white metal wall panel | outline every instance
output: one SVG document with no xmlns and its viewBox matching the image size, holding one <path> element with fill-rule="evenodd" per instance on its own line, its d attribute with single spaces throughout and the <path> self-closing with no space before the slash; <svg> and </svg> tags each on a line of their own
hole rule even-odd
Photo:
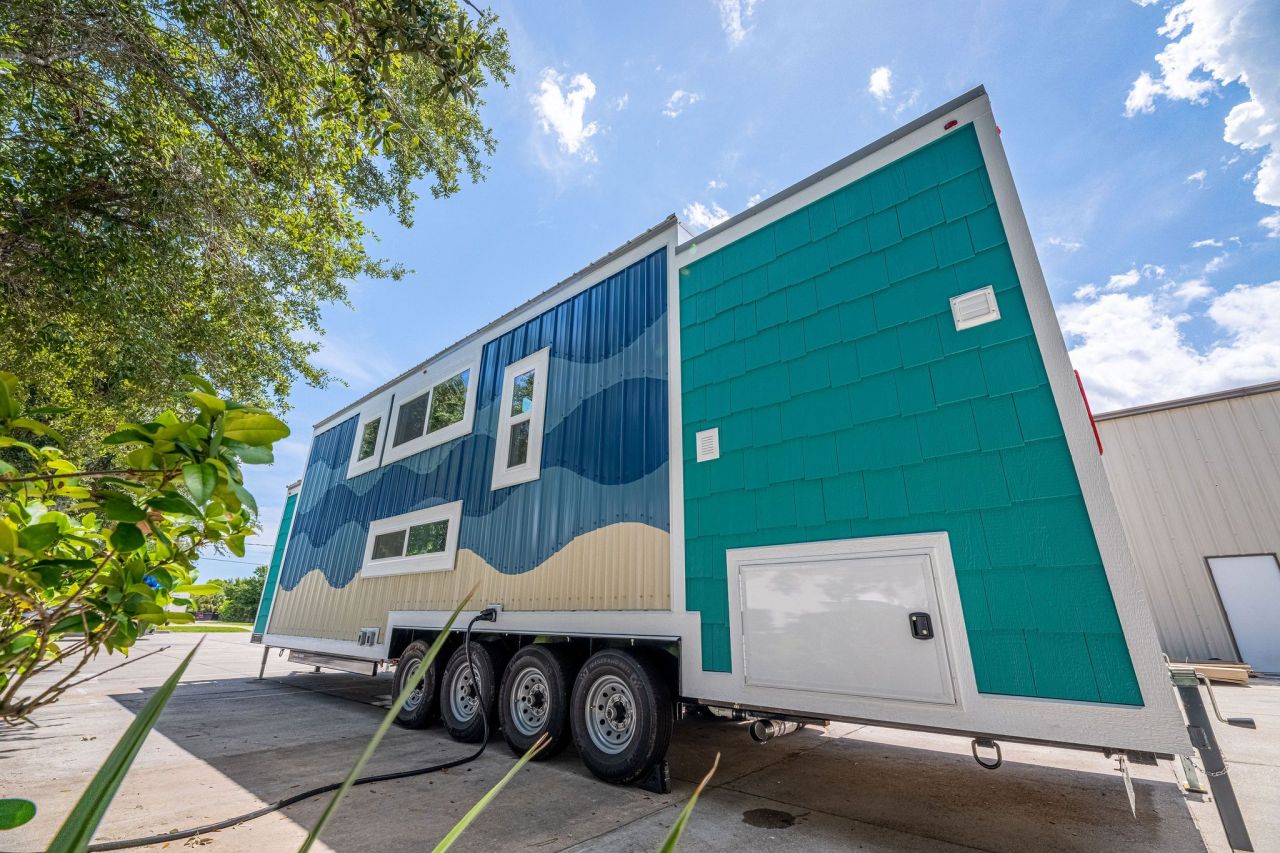
<svg viewBox="0 0 1280 853">
<path fill-rule="evenodd" d="M 1163 647 L 1173 659 L 1239 659 L 1207 565 L 1208 557 L 1280 552 L 1280 387 L 1271 385 L 1258 392 L 1099 417 L 1097 424 L 1104 448 L 1103 458 L 1133 555 L 1145 581 Z"/>
</svg>

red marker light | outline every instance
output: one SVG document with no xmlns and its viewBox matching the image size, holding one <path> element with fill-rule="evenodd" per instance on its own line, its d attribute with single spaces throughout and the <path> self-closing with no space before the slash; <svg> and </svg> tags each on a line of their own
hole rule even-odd
<svg viewBox="0 0 1280 853">
<path fill-rule="evenodd" d="M 953 119 L 944 124 L 944 131 L 952 129 L 958 125 L 958 121 Z"/>
</svg>

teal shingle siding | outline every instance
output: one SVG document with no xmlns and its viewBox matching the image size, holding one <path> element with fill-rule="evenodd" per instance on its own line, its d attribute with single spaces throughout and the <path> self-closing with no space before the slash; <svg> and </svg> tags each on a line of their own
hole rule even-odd
<svg viewBox="0 0 1280 853">
<path fill-rule="evenodd" d="M 704 669 L 730 669 L 725 550 L 734 548 L 942 530 L 949 534 L 979 691 L 988 693 L 1141 705 L 1138 686 L 974 131 L 969 125 L 681 270 L 682 375 L 688 608 L 701 611 Z M 950 315 L 949 297 L 990 284 L 997 290 L 1001 320 L 957 333 Z M 713 426 L 721 427 L 721 459 L 695 463 L 693 433 Z"/>
</svg>

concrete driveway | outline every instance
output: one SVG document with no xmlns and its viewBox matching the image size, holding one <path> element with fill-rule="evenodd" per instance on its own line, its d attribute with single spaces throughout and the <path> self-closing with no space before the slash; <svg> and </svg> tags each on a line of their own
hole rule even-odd
<svg viewBox="0 0 1280 853">
<path fill-rule="evenodd" d="M 965 739 L 848 725 L 800 732 L 759 747 L 740 724 L 690 719 L 678 724 L 670 755 L 675 791 L 667 796 L 605 785 L 589 775 L 571 751 L 523 770 L 454 849 L 655 851 L 693 787 L 719 751 L 721 767 L 694 814 L 682 850 L 1045 851 L 1074 850 L 1227 851 L 1212 802 L 1182 792 L 1170 765 L 1133 767 L 1138 815 L 1133 818 L 1115 762 L 1096 754 L 1005 744 L 1005 766 L 993 773 L 975 765 Z M 265 681 L 255 680 L 261 652 L 244 634 L 210 634 L 136 762 L 98 833 L 97 841 L 135 837 L 220 820 L 313 786 L 340 779 L 374 730 L 389 699 L 390 679 L 310 672 L 271 654 Z M 0 850 L 40 851 L 139 708 L 201 635 L 159 634 L 140 643 L 139 653 L 169 645 L 166 651 L 85 684 L 36 717 L 40 728 L 0 733 L 0 796 L 24 796 L 38 803 L 38 817 L 25 827 L 0 835 Z M 498 738 L 480 760 L 451 771 L 355 788 L 323 838 L 335 851 L 402 851 L 427 849 L 509 768 L 513 757 Z M 1280 850 L 1280 681 L 1217 690 L 1225 714 L 1256 716 L 1258 731 L 1218 730 L 1258 850 Z M 318 798 L 199 840 L 213 851 L 295 850 L 326 801 Z M 381 773 L 435 763 L 470 751 L 438 731 L 392 729 L 366 772 Z M 120 660 L 103 657 L 93 665 L 102 670 Z"/>
</svg>

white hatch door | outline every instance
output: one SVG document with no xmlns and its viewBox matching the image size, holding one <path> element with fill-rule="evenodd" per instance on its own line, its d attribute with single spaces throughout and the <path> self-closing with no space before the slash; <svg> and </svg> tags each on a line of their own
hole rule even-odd
<svg viewBox="0 0 1280 853">
<path fill-rule="evenodd" d="M 739 564 L 739 576 L 745 677 L 747 685 L 868 697 L 955 704 L 955 692 L 940 616 L 934 567 L 929 555 L 911 554 L 777 560 Z"/>
<path fill-rule="evenodd" d="M 1280 673 L 1280 580 L 1280 565 L 1273 554 L 1248 556 L 1212 557 L 1208 562 L 1236 644 L 1243 661 L 1259 672 Z"/>
</svg>

